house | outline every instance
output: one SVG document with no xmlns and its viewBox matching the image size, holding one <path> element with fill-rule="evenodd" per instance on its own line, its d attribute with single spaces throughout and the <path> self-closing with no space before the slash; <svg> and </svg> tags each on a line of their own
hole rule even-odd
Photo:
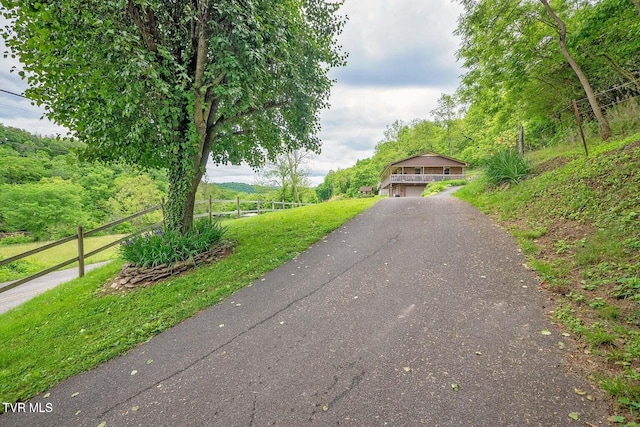
<svg viewBox="0 0 640 427">
<path fill-rule="evenodd" d="M 397 197 L 420 197 L 428 183 L 448 180 L 465 178 L 465 169 L 469 164 L 454 158 L 431 152 L 409 157 L 387 165 L 381 174 L 381 182 L 379 186 L 379 195 Z"/>
<path fill-rule="evenodd" d="M 361 197 L 368 197 L 373 195 L 373 187 L 369 186 L 361 186 L 359 190 L 359 193 Z"/>
</svg>

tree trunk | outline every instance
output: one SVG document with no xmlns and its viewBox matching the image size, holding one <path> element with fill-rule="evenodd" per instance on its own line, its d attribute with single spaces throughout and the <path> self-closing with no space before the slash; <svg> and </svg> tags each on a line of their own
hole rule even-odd
<svg viewBox="0 0 640 427">
<path fill-rule="evenodd" d="M 520 157 L 524 156 L 525 141 L 524 132 L 524 128 L 522 124 L 519 125 L 518 140 L 518 153 Z"/>
<path fill-rule="evenodd" d="M 194 159 L 184 155 L 179 155 L 168 170 L 169 183 L 165 222 L 168 229 L 177 231 L 184 233 L 193 230 L 193 219 L 196 195 L 198 187 L 204 173 L 202 169 L 198 167 L 192 169 L 189 164 Z"/>
<path fill-rule="evenodd" d="M 599 105 L 594 92 L 586 76 L 580 67 L 571 55 L 566 44 L 566 25 L 558 15 L 551 8 L 547 0 L 540 0 L 548 13 L 558 26 L 559 38 L 559 43 L 563 54 L 565 58 L 574 71 L 581 83 L 596 118 L 600 126 L 601 135 L 602 139 L 606 141 L 611 135 L 611 129 L 609 124 Z"/>
</svg>

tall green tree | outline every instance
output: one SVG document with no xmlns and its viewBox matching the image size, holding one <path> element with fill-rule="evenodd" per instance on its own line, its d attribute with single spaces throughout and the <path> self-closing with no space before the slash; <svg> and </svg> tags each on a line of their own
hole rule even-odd
<svg viewBox="0 0 640 427">
<path fill-rule="evenodd" d="M 458 117 L 457 103 L 453 95 L 442 93 L 437 102 L 437 107 L 431 111 L 432 116 L 436 119 L 436 122 L 445 128 L 447 133 L 447 139 L 449 151 L 449 155 L 453 157 L 453 146 L 451 134 L 454 120 Z"/>
<path fill-rule="evenodd" d="M 593 112 L 600 126 L 602 139 L 607 140 L 611 135 L 611 129 L 608 121 L 600 106 L 590 82 L 588 78 L 569 50 L 567 43 L 567 27 L 564 21 L 553 9 L 547 0 L 539 0 L 543 5 L 555 23 L 559 38 L 559 43 L 561 51 L 566 60 L 574 71 L 580 82 L 587 97 Z"/>
<path fill-rule="evenodd" d="M 187 232 L 192 226 L 195 195 L 209 159 L 215 164 L 238 164 L 243 161 L 256 168 L 281 152 L 294 149 L 319 150 L 319 110 L 326 106 L 332 81 L 327 75 L 330 68 L 342 65 L 345 58 L 335 40 L 344 22 L 337 12 L 342 2 L 319 0 L 66 0 L 34 2 L 29 0 L 0 0 L 10 25 L 2 32 L 7 44 L 23 63 L 30 86 L 27 96 L 44 106 L 50 118 L 71 130 L 73 136 L 87 143 L 84 155 L 92 159 L 121 160 L 145 167 L 166 168 L 169 180 L 167 211 L 167 227 Z"/>
</svg>

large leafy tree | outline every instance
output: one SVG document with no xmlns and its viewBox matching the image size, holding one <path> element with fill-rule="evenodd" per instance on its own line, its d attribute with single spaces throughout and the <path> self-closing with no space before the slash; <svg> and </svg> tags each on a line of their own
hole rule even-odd
<svg viewBox="0 0 640 427">
<path fill-rule="evenodd" d="M 513 129 L 523 122 L 530 133 L 544 138 L 567 119 L 572 120 L 571 99 L 585 99 L 582 108 L 598 121 L 605 140 L 611 132 L 605 110 L 613 105 L 615 100 L 626 96 L 637 79 L 638 45 L 636 34 L 640 21 L 630 0 L 602 0 L 595 2 L 578 2 L 563 0 L 460 0 L 464 7 L 457 30 L 462 40 L 458 54 L 467 69 L 459 94 L 465 102 L 483 110 L 491 117 L 492 134 L 514 133 Z"/>
<path fill-rule="evenodd" d="M 45 107 L 50 118 L 69 129 L 74 137 L 87 143 L 86 156 L 93 159 L 122 160 L 146 167 L 167 168 L 169 179 L 169 198 L 167 206 L 167 226 L 184 231 L 191 229 L 195 195 L 209 159 L 218 164 L 246 162 L 257 168 L 281 152 L 299 149 L 318 151 L 319 110 L 326 106 L 331 84 L 327 74 L 330 68 L 344 64 L 344 57 L 335 41 L 345 21 L 336 13 L 341 3 L 321 0 L 122 0 L 1 0 L 4 16 L 11 24 L 2 32 L 7 44 L 23 63 L 30 86 L 28 96 Z"/>
</svg>

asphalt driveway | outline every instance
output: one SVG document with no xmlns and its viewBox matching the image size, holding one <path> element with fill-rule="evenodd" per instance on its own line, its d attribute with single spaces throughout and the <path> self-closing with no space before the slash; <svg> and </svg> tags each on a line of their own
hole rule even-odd
<svg viewBox="0 0 640 427">
<path fill-rule="evenodd" d="M 572 342 L 550 323 L 545 315 L 552 307 L 533 274 L 522 265 L 525 261 L 510 235 L 469 205 L 445 194 L 425 199 L 385 199 L 291 261 L 221 303 L 206 310 L 125 355 L 63 383 L 25 405 L 25 411 L 0 415 L 1 426 L 301 426 L 305 425 L 380 426 L 537 426 L 606 425 L 607 406 L 597 392 L 570 370 L 565 358 Z M 575 392 L 575 388 L 586 391 L 594 400 Z"/>
</svg>

